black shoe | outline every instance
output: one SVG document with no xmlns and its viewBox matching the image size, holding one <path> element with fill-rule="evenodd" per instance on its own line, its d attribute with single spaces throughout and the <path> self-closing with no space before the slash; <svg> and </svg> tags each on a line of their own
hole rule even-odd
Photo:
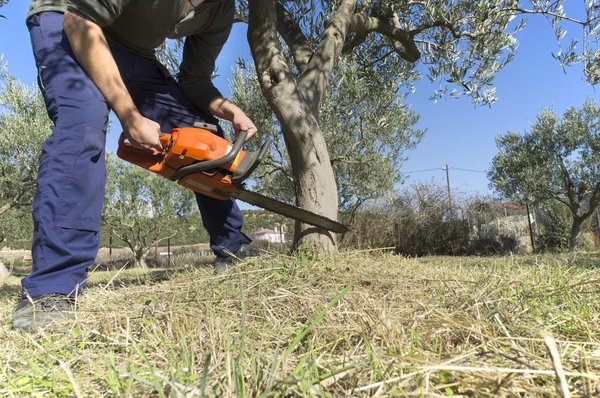
<svg viewBox="0 0 600 398">
<path fill-rule="evenodd" d="M 20 300 L 13 314 L 13 321 L 12 325 L 13 329 L 32 332 L 48 326 L 57 320 L 72 319 L 75 306 L 74 299 L 65 295 L 57 294 L 50 294 L 33 297 L 27 297 Z"/>
<path fill-rule="evenodd" d="M 252 257 L 256 257 L 260 255 L 259 251 L 250 245 L 248 244 L 243 244 L 238 251 L 234 253 L 228 257 L 217 257 L 213 263 L 214 270 L 214 274 L 220 274 L 232 269 L 239 263 L 247 259 Z"/>
</svg>

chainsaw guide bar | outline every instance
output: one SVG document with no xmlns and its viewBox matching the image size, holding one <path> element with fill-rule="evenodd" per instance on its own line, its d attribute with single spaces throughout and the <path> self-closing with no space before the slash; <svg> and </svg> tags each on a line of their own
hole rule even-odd
<svg viewBox="0 0 600 398">
<path fill-rule="evenodd" d="M 238 187 L 237 191 L 231 195 L 231 196 L 248 203 L 302 222 L 334 232 L 339 233 L 345 233 L 348 229 L 345 225 L 338 222 L 303 209 L 248 190 Z"/>
</svg>

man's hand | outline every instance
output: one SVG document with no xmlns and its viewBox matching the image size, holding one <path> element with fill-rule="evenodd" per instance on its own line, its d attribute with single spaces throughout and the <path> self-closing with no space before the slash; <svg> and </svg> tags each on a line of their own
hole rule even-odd
<svg viewBox="0 0 600 398">
<path fill-rule="evenodd" d="M 133 147 L 140 148 L 162 150 L 163 148 L 159 139 L 160 125 L 153 121 L 144 117 L 138 113 L 136 117 L 132 118 L 132 120 L 121 121 L 124 130 L 123 132 Z"/>
<path fill-rule="evenodd" d="M 238 135 L 240 131 L 247 131 L 248 133 L 246 140 L 247 141 L 253 137 L 256 133 L 257 129 L 252 121 L 245 113 L 241 111 L 235 113 L 232 122 L 235 132 L 235 138 L 237 139 Z"/>
<path fill-rule="evenodd" d="M 247 141 L 253 137 L 257 133 L 257 129 L 251 119 L 237 106 L 228 100 L 222 97 L 215 97 L 209 105 L 209 109 L 212 115 L 232 122 L 235 132 L 236 140 L 240 131 L 247 131 L 248 133 L 246 140 Z"/>
</svg>

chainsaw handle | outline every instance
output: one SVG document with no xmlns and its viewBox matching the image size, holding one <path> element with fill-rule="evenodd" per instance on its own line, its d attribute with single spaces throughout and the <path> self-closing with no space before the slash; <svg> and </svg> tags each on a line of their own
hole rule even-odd
<svg viewBox="0 0 600 398">
<path fill-rule="evenodd" d="M 188 174 L 197 172 L 206 171 L 222 165 L 224 164 L 233 162 L 242 148 L 247 138 L 248 131 L 240 131 L 236 140 L 234 141 L 232 149 L 224 156 L 218 159 L 197 163 L 179 168 L 170 178 L 173 181 L 177 181 Z"/>
<path fill-rule="evenodd" d="M 142 148 L 137 148 L 132 146 L 131 142 L 126 141 L 127 139 L 123 133 L 121 133 L 118 144 L 120 147 L 125 146 L 131 147 L 136 150 L 144 152 L 150 154 L 154 156 L 162 154 L 169 144 L 172 134 L 164 133 L 159 133 L 159 140 L 162 146 L 163 150 L 150 149 Z"/>
</svg>

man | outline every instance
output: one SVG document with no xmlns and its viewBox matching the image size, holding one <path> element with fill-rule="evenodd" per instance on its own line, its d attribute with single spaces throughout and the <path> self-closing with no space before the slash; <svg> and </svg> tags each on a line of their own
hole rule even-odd
<svg viewBox="0 0 600 398">
<path fill-rule="evenodd" d="M 256 133 L 256 127 L 242 110 L 224 98 L 211 82 L 215 61 L 231 31 L 234 15 L 234 0 L 33 0 L 27 18 L 38 74 L 38 84 L 44 96 L 49 117 L 54 121 L 53 134 L 44 142 L 33 206 L 34 232 L 32 247 L 32 273 L 22 280 L 22 298 L 13 314 L 13 329 L 34 330 L 66 315 L 73 307 L 73 300 L 85 283 L 88 267 L 93 263 L 99 248 L 99 233 L 106 175 L 105 164 L 105 143 L 109 110 L 113 110 L 119 119 L 125 134 L 134 147 L 160 148 L 159 131 L 170 132 L 173 127 L 190 126 L 199 121 L 217 124 L 217 117 L 232 122 L 236 133 L 246 129 L 250 138 Z M 232 252 L 242 257 L 251 239 L 241 232 L 242 214 L 233 200 L 223 201 L 197 194 L 196 199 L 217 260 L 227 264 Z M 154 51 L 165 39 L 186 37 L 178 83 L 154 57 Z"/>
</svg>

